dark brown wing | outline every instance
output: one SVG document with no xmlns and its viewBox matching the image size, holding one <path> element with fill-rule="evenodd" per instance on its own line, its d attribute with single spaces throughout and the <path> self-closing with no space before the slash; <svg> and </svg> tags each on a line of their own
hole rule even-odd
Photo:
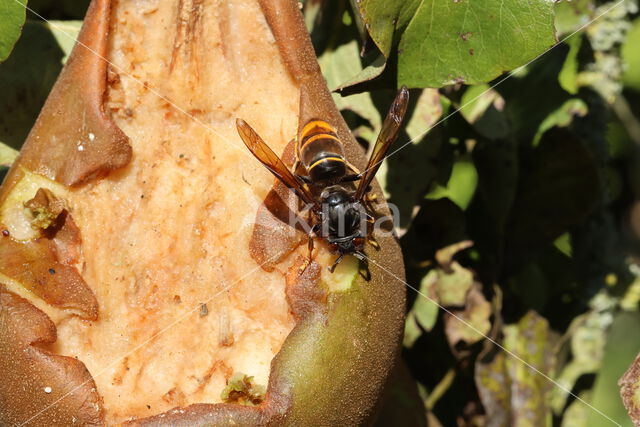
<svg viewBox="0 0 640 427">
<path fill-rule="evenodd" d="M 404 85 L 399 91 L 395 98 L 385 119 L 366 168 L 364 171 L 355 194 L 355 199 L 358 200 L 362 199 L 379 168 L 391 145 L 396 139 L 408 105 L 409 93 L 407 88 Z"/>
<path fill-rule="evenodd" d="M 259 135 L 242 119 L 237 119 L 236 122 L 238 133 L 247 147 L 260 162 L 264 165 L 286 186 L 291 189 L 306 203 L 315 204 L 314 200 L 304 185 L 298 180 L 277 155 L 273 152 Z"/>
</svg>

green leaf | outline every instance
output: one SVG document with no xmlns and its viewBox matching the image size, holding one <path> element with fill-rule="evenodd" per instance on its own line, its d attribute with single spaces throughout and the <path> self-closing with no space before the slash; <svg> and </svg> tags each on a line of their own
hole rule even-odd
<svg viewBox="0 0 640 427">
<path fill-rule="evenodd" d="M 373 80 L 374 79 L 382 74 L 386 67 L 386 60 L 384 56 L 380 55 L 374 59 L 372 63 L 368 65 L 364 68 L 357 74 L 349 79 L 341 83 L 335 90 L 337 92 L 342 93 L 345 89 L 367 81 Z"/>
<path fill-rule="evenodd" d="M 435 286 L 438 280 L 438 272 L 434 269 L 429 272 L 422 280 L 420 286 L 420 293 L 418 296 L 412 309 L 412 313 L 417 323 L 427 331 L 431 330 L 435 324 L 439 310 L 437 294 L 435 292 Z"/>
<path fill-rule="evenodd" d="M 640 337 L 630 332 L 640 329 L 640 312 L 620 312 L 615 317 L 608 336 L 601 367 L 594 385 L 592 405 L 623 426 L 632 426 L 619 395 L 618 380 L 624 373 L 626 368 L 632 364 L 636 355 L 640 350 Z M 604 421 L 601 415 L 592 412 L 589 417 L 588 425 L 598 425 Z"/>
<path fill-rule="evenodd" d="M 524 64 L 554 45 L 553 3 L 545 0 L 535 0 L 524 3 L 517 0 L 478 2 L 468 0 L 429 2 L 394 0 L 364 0 L 356 4 L 372 38 L 385 56 L 389 57 L 393 45 L 399 40 L 398 55 L 398 82 L 413 87 L 439 87 L 449 84 L 463 82 L 470 84 L 486 82 L 505 72 Z"/>
<path fill-rule="evenodd" d="M 571 33 L 586 25 L 591 21 L 595 8 L 592 0 L 563 0 L 555 2 L 555 24 L 558 34 L 561 35 Z"/>
<path fill-rule="evenodd" d="M 4 0 L 0 5 L 0 62 L 8 58 L 15 44 L 19 37 L 26 18 L 26 8 L 27 0 Z"/>
<path fill-rule="evenodd" d="M 460 112 L 469 123 L 475 123 L 496 100 L 501 99 L 500 95 L 487 84 L 473 85 L 466 89 L 460 101 Z"/>
<path fill-rule="evenodd" d="M 457 2 L 425 2 L 415 15 L 401 39 L 399 47 L 398 83 L 414 86 L 438 87 L 454 83 L 476 84 L 489 81 L 501 74 L 525 64 L 555 44 L 552 4 L 545 0 L 523 2 L 516 0 L 477 2 L 469 0 L 461 0 Z"/>
<path fill-rule="evenodd" d="M 415 342 L 422 334 L 423 330 L 430 331 L 436 323 L 439 310 L 439 305 L 436 289 L 439 273 L 436 269 L 431 269 L 422 279 L 420 283 L 420 288 L 415 301 L 407 317 L 405 325 L 405 333 L 403 343 L 406 348 L 411 348 Z"/>
<path fill-rule="evenodd" d="M 12 148 L 0 142 L 0 167 L 10 167 L 18 156 L 18 152 Z"/>
<path fill-rule="evenodd" d="M 576 399 L 569 405 L 563 415 L 561 427 L 587 427 L 587 420 L 589 415 L 593 410 L 583 403 L 583 402 Z M 590 401 L 592 395 L 591 391 L 586 391 L 579 394 L 580 399 L 584 401 Z"/>
<path fill-rule="evenodd" d="M 322 72 L 326 79 L 329 89 L 343 95 L 363 92 L 363 87 L 358 86 L 362 83 L 368 82 L 380 76 L 386 67 L 386 58 L 377 52 L 373 52 L 363 58 L 358 41 L 362 36 L 359 26 L 361 21 L 356 14 L 355 24 L 351 22 L 351 15 L 344 11 L 337 5 L 332 4 L 319 9 L 312 3 L 307 3 L 305 19 L 313 20 L 306 25 L 313 25 L 312 38 Z M 343 20 L 339 22 L 326 16 L 327 13 L 342 14 Z M 336 5 L 336 10 L 331 9 Z"/>
<path fill-rule="evenodd" d="M 475 192 L 477 186 L 478 176 L 476 169 L 472 161 L 466 158 L 462 158 L 454 163 L 450 178 L 446 187 L 438 186 L 429 193 L 425 198 L 435 200 L 443 198 L 448 198 L 458 205 L 461 209 L 466 210 Z"/>
<path fill-rule="evenodd" d="M 578 71 L 579 67 L 578 56 L 582 42 L 582 38 L 580 34 L 576 34 L 565 41 L 570 47 L 570 49 L 565 60 L 563 67 L 558 76 L 558 80 L 562 88 L 572 95 L 577 94 L 579 86 L 578 85 Z"/>
<path fill-rule="evenodd" d="M 632 27 L 627 34 L 626 39 L 621 48 L 621 56 L 625 67 L 622 78 L 624 85 L 635 90 L 640 91 L 640 49 L 637 48 L 640 44 L 640 17 L 634 21 Z"/>
<path fill-rule="evenodd" d="M 554 246 L 562 253 L 567 257 L 571 257 L 572 253 L 572 249 L 571 244 L 570 237 L 569 233 L 565 233 L 558 237 L 554 242 Z"/>
<path fill-rule="evenodd" d="M 63 63 L 65 63 L 74 46 L 83 22 L 78 20 L 70 20 L 68 21 L 49 21 L 43 25 L 49 29 L 64 53 L 62 60 Z"/>
<path fill-rule="evenodd" d="M 554 127 L 566 127 L 570 125 L 574 117 L 583 117 L 587 115 L 588 111 L 588 107 L 584 101 L 578 98 L 574 98 L 564 102 L 559 108 L 552 112 L 544 119 L 534 137 L 533 143 L 534 147 L 538 144 L 543 134 L 548 130 Z"/>
<path fill-rule="evenodd" d="M 331 90 L 358 82 L 357 80 L 367 73 L 362 68 L 357 40 L 352 39 L 347 42 L 326 50 L 320 56 L 318 61 L 328 86 Z M 334 92 L 333 97 L 335 104 L 341 111 L 350 110 L 368 122 L 370 126 L 366 129 L 354 129 L 354 136 L 370 140 L 374 138 L 376 132 L 380 129 L 382 122 L 381 114 L 375 106 L 370 93 L 360 93 L 348 96 L 343 96 Z M 353 82 L 348 84 L 344 82 Z"/>
<path fill-rule="evenodd" d="M 358 44 L 355 39 L 331 49 L 327 49 L 318 59 L 323 75 L 327 81 L 328 88 L 332 90 L 348 80 L 359 74 L 362 70 L 362 66 L 360 61 Z"/>
<path fill-rule="evenodd" d="M 475 129 L 482 135 L 492 140 L 504 138 L 508 138 L 510 131 L 510 126 L 504 112 L 505 101 L 496 90 L 490 88 L 488 84 L 470 86 L 465 92 L 461 99 L 460 105 L 461 113 L 468 123 L 472 124 Z"/>
<path fill-rule="evenodd" d="M 382 53 L 387 57 L 390 55 L 395 33 L 404 30 L 414 16 L 417 10 L 422 4 L 421 0 L 396 0 L 392 1 L 374 0 L 361 0 L 355 2 L 355 6 L 360 14 L 372 38 Z"/>
<path fill-rule="evenodd" d="M 46 23 L 39 21 L 28 21 L 24 27 L 23 35 L 17 44 L 11 57 L 0 65 L 0 130 L 0 140 L 15 148 L 19 148 L 25 139 L 46 99 L 73 45 L 81 25 L 81 21 L 71 21 Z"/>
<path fill-rule="evenodd" d="M 406 348 L 411 348 L 417 340 L 422 334 L 422 329 L 418 325 L 415 316 L 410 313 L 407 316 L 405 324 L 403 342 L 403 346 Z"/>
</svg>

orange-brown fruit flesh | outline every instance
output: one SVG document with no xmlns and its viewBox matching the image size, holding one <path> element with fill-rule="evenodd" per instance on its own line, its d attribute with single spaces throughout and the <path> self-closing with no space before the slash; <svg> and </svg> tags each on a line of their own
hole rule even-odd
<svg viewBox="0 0 640 427">
<path fill-rule="evenodd" d="M 110 424 L 125 423 L 158 425 L 249 424 L 334 425 L 359 424 L 371 419 L 396 356 L 402 332 L 404 307 L 403 267 L 399 246 L 392 236 L 377 236 L 381 249 L 365 248 L 370 259 L 371 281 L 362 280 L 356 259 L 348 257 L 332 275 L 326 270 L 336 257 L 317 241 L 313 262 L 308 263 L 306 236 L 279 221 L 274 204 L 295 209 L 296 201 L 246 149 L 235 130 L 235 118 L 245 119 L 278 154 L 289 144 L 288 164 L 292 164 L 291 144 L 301 121 L 318 116 L 335 125 L 351 162 L 363 169 L 366 159 L 335 107 L 321 75 L 296 0 L 178 0 L 147 2 L 92 0 L 78 43 L 0 192 L 0 240 L 0 257 L 11 255 L 0 275 L 0 371 L 4 372 L 0 386 L 0 425 L 27 422 L 34 424 Z M 222 394 L 235 374 L 245 374 L 254 385 L 267 387 L 265 399 L 255 407 L 222 402 Z M 43 248 L 56 267 L 70 273 L 64 284 L 43 265 L 19 262 Z M 41 200 L 45 190 L 52 200 L 62 200 L 40 220 L 32 210 L 53 204 Z M 57 216 L 55 225 L 49 228 L 48 216 Z"/>
</svg>

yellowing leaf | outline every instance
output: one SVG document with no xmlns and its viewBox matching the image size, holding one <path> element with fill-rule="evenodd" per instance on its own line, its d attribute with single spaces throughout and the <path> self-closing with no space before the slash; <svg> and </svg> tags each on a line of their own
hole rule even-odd
<svg viewBox="0 0 640 427">
<path fill-rule="evenodd" d="M 529 311 L 517 324 L 508 325 L 503 328 L 504 339 L 503 344 L 506 350 L 499 349 L 489 343 L 477 360 L 475 378 L 481 400 L 487 413 L 488 427 L 513 425 L 522 426 L 537 426 L 550 425 L 550 412 L 547 398 L 552 385 L 544 375 L 550 375 L 554 365 L 553 344 L 556 339 L 550 329 L 547 321 L 533 311 Z"/>
<path fill-rule="evenodd" d="M 490 319 L 492 312 L 491 304 L 487 301 L 482 293 L 480 286 L 476 285 L 468 292 L 464 310 L 452 310 L 453 314 L 445 313 L 445 330 L 449 344 L 453 348 L 458 342 L 462 341 L 469 345 L 477 342 L 481 340 L 488 334 L 491 327 Z"/>
<path fill-rule="evenodd" d="M 451 272 L 439 271 L 439 276 L 437 286 L 437 292 L 438 298 L 443 306 L 461 306 L 465 304 L 467 294 L 473 283 L 473 273 L 469 270 L 463 267 L 458 263 L 454 261 L 451 265 Z"/>
<path fill-rule="evenodd" d="M 0 167 L 10 167 L 18 156 L 18 152 L 12 148 L 0 142 Z"/>
</svg>

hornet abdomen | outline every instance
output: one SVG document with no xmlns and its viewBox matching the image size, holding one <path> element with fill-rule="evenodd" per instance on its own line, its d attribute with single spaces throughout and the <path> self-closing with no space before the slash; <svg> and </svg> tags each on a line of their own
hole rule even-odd
<svg viewBox="0 0 640 427">
<path fill-rule="evenodd" d="M 310 180 L 315 183 L 334 183 L 339 182 L 341 178 L 345 176 L 347 168 L 344 156 L 344 150 L 343 145 L 337 136 L 335 129 L 325 121 L 317 119 L 311 119 L 301 130 L 297 143 L 297 151 L 298 159 L 305 169 Z"/>
</svg>

